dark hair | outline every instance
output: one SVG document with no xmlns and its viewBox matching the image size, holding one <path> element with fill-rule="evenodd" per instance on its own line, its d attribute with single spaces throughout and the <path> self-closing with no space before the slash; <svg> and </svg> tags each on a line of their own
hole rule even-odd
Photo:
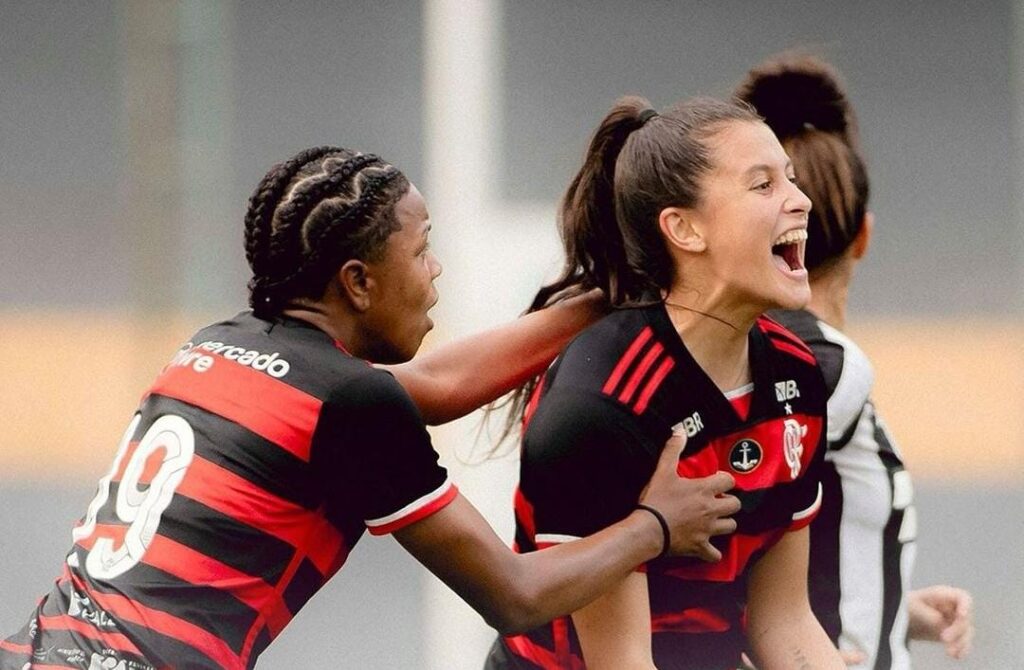
<svg viewBox="0 0 1024 670">
<path fill-rule="evenodd" d="M 250 304 L 257 316 L 270 317 L 279 313 L 293 297 L 321 297 L 331 275 L 349 259 L 374 260 L 379 257 L 390 234 L 400 228 L 394 213 L 394 205 L 409 190 L 409 182 L 399 170 L 372 154 L 365 154 L 338 147 L 326 146 L 304 150 L 288 160 L 274 166 L 263 178 L 250 199 L 245 221 L 245 243 L 246 257 L 253 274 L 249 284 Z"/>
<path fill-rule="evenodd" d="M 811 55 L 789 53 L 771 58 L 751 70 L 735 92 L 736 98 L 752 105 L 776 134 L 792 160 L 802 189 L 814 204 L 810 213 L 805 265 L 812 271 L 841 256 L 862 228 L 869 196 L 869 183 L 865 165 L 859 149 L 856 120 L 838 73 L 827 63 Z"/>
<path fill-rule="evenodd" d="M 761 122 L 749 105 L 701 97 L 676 105 L 661 114 L 653 113 L 647 100 L 633 95 L 619 99 L 594 132 L 581 168 L 569 186 L 560 206 L 559 227 L 566 258 L 560 277 L 537 293 L 528 311 L 536 311 L 567 296 L 597 287 L 603 290 L 612 307 L 641 304 L 661 300 L 661 291 L 671 287 L 675 270 L 657 221 L 661 211 L 669 206 L 692 207 L 701 202 L 701 180 L 713 167 L 708 141 L 726 122 Z M 532 380 L 515 393 L 504 435 L 513 432 L 536 381 Z"/>
<path fill-rule="evenodd" d="M 662 209 L 669 206 L 692 207 L 700 202 L 700 179 L 713 167 L 706 140 L 728 121 L 760 121 L 748 105 L 703 98 L 681 103 L 660 114 L 652 114 L 648 100 L 631 95 L 618 100 L 594 133 L 581 168 L 569 186 L 560 206 L 559 227 L 566 258 L 560 278 L 537 293 L 531 311 L 550 303 L 573 285 L 604 290 L 612 306 L 639 303 L 657 296 L 660 289 L 668 289 L 673 279 L 673 267 L 656 221 Z"/>
</svg>

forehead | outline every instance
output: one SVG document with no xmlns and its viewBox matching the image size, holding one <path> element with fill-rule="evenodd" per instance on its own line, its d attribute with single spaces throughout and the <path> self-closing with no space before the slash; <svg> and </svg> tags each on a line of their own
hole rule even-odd
<svg viewBox="0 0 1024 670">
<path fill-rule="evenodd" d="M 725 124 L 708 139 L 707 144 L 711 152 L 714 174 L 741 176 L 755 166 L 765 166 L 771 169 L 784 170 L 791 163 L 784 149 L 770 128 L 761 121 L 733 121 Z"/>
<path fill-rule="evenodd" d="M 399 233 L 408 235 L 421 236 L 425 233 L 429 226 L 429 215 L 424 198 L 415 186 L 411 184 L 406 194 L 399 199 L 395 205 L 395 217 L 402 227 Z"/>
</svg>

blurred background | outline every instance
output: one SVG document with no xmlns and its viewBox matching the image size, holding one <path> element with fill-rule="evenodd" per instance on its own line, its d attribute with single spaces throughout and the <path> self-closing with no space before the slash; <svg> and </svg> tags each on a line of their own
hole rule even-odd
<svg viewBox="0 0 1024 670">
<path fill-rule="evenodd" d="M 74 521 L 82 515 L 140 395 L 171 354 L 197 327 L 245 307 L 246 272 L 240 235 L 247 197 L 268 167 L 307 146 L 338 144 L 378 153 L 403 169 L 425 194 L 434 222 L 434 246 L 445 268 L 429 346 L 514 317 L 557 266 L 560 252 L 554 229 L 554 205 L 580 161 L 590 133 L 618 95 L 640 92 L 660 108 L 692 94 L 726 95 L 749 67 L 782 49 L 803 46 L 839 67 L 860 118 L 877 222 L 874 244 L 853 288 L 850 331 L 876 363 L 878 404 L 898 438 L 915 479 L 920 525 L 916 586 L 946 581 L 974 592 L 978 632 L 972 657 L 956 665 L 934 648 L 913 648 L 919 669 L 1023 667 L 1024 651 L 1024 21 L 1019 0 L 951 0 L 779 2 L 459 0 L 310 2 L 111 1 L 29 2 L 2 0 L 0 6 L 0 638 L 17 630 L 58 573 Z M 263 668 L 478 669 L 494 632 L 388 538 L 365 538 L 336 579 L 308 605 L 261 660 Z M 438 448 L 462 489 L 509 539 L 516 456 L 484 461 L 490 433 L 477 415 L 434 432 Z"/>
</svg>

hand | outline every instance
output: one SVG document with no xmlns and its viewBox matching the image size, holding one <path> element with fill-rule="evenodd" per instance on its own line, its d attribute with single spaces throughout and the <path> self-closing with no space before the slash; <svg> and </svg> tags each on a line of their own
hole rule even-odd
<svg viewBox="0 0 1024 670">
<path fill-rule="evenodd" d="M 728 517 L 741 509 L 740 501 L 734 496 L 725 493 L 735 486 L 734 478 L 726 472 L 718 472 L 707 477 L 692 479 L 680 477 L 677 472 L 678 462 L 686 441 L 684 435 L 673 435 L 666 443 L 651 481 L 641 496 L 640 502 L 656 509 L 663 514 L 669 526 L 671 538 L 670 555 L 692 555 L 712 563 L 721 559 L 721 552 L 710 544 L 710 537 L 735 532 L 736 521 Z"/>
<path fill-rule="evenodd" d="M 947 655 L 960 661 L 969 653 L 974 635 L 973 614 L 973 602 L 970 593 L 963 589 L 937 585 L 911 591 L 908 595 L 909 635 L 911 639 L 938 641 L 944 644 Z"/>
<path fill-rule="evenodd" d="M 846 666 L 850 667 L 859 665 L 865 661 L 868 657 L 862 651 L 850 649 L 844 650 L 840 648 L 839 653 Z"/>
</svg>

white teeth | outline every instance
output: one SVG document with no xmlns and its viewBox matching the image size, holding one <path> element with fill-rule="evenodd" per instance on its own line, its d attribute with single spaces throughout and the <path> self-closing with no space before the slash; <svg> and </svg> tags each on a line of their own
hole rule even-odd
<svg viewBox="0 0 1024 670">
<path fill-rule="evenodd" d="M 774 242 L 772 246 L 797 243 L 805 240 L 808 238 L 806 229 L 794 229 L 782 235 Z"/>
</svg>

